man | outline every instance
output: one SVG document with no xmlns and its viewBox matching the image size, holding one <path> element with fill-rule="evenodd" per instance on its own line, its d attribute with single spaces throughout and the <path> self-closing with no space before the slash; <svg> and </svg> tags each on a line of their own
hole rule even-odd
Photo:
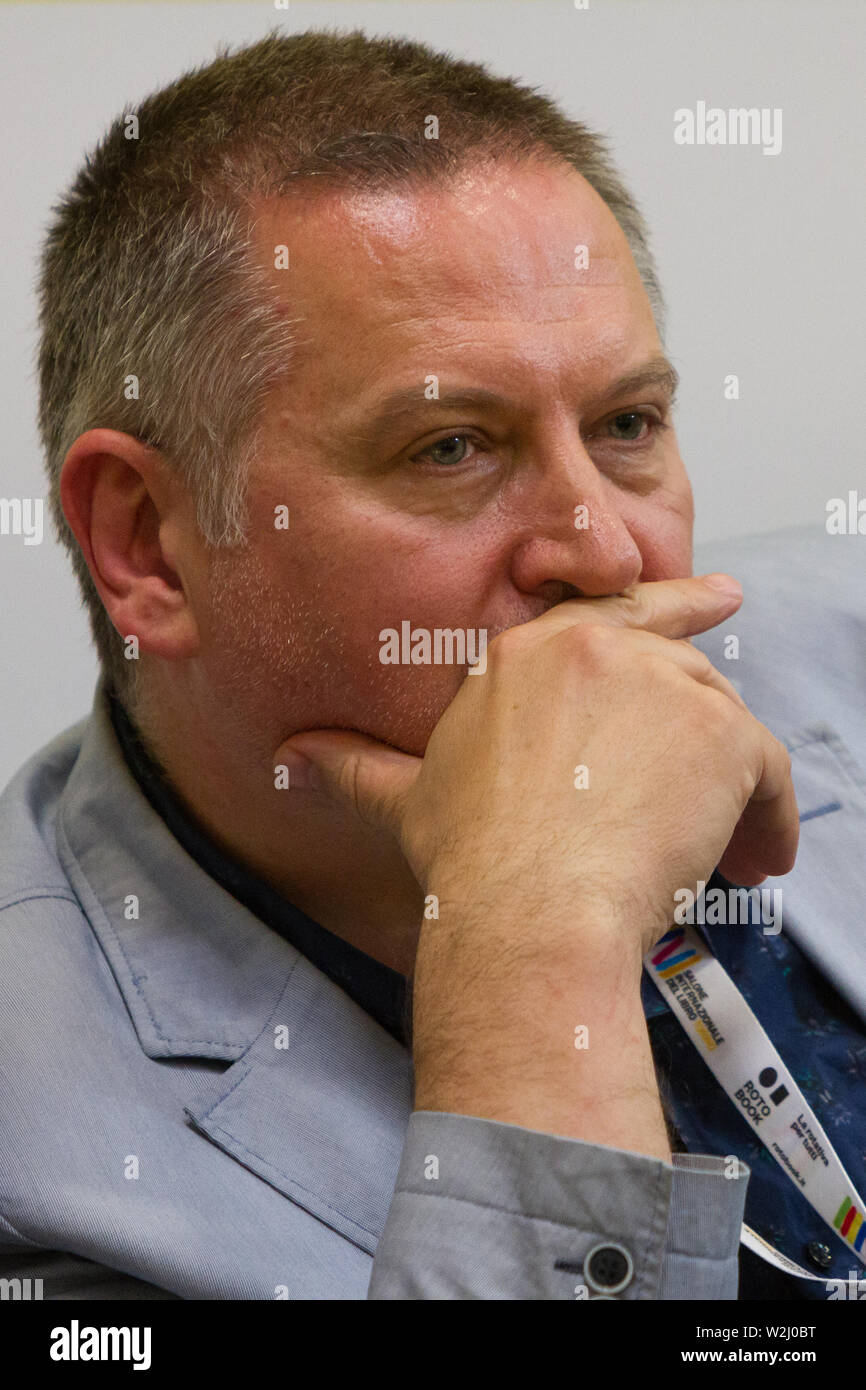
<svg viewBox="0 0 866 1390">
<path fill-rule="evenodd" d="M 3 798 L 6 1087 L 0 1211 L 8 1272 L 44 1278 L 45 1297 L 365 1298 L 734 1298 L 748 1168 L 725 1148 L 672 1154 L 641 992 L 642 958 L 669 928 L 676 890 L 720 872 L 746 886 L 791 870 L 799 831 L 788 753 L 689 638 L 733 618 L 741 593 L 725 575 L 691 579 L 692 500 L 670 417 L 675 378 L 658 335 L 659 294 L 639 216 L 594 136 L 521 86 L 403 41 L 307 33 L 224 54 L 118 120 L 57 211 L 42 263 L 41 423 L 61 532 L 74 554 L 104 668 L 90 721 L 64 734 L 21 771 Z"/>
</svg>

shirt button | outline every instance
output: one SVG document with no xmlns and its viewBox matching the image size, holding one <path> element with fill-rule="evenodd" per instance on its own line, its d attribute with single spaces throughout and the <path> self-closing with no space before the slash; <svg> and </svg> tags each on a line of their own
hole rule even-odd
<svg viewBox="0 0 866 1390">
<path fill-rule="evenodd" d="M 832 1266 L 832 1252 L 826 1244 L 814 1239 L 806 1248 L 806 1254 L 811 1263 L 820 1270 L 825 1271 Z"/>
<path fill-rule="evenodd" d="M 610 1241 L 594 1245 L 587 1254 L 583 1266 L 583 1277 L 588 1287 L 598 1294 L 609 1296 L 619 1293 L 627 1287 L 633 1276 L 633 1262 L 629 1252 L 621 1245 Z"/>
</svg>

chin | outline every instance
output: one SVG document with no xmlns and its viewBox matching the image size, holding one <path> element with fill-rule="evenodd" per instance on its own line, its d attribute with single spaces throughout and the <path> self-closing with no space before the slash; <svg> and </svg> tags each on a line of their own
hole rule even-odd
<svg viewBox="0 0 866 1390">
<path fill-rule="evenodd" d="M 441 671 L 436 671 L 437 681 L 426 686 L 423 692 L 414 681 L 411 688 L 386 692 L 390 699 L 384 693 L 364 711 L 356 709 L 348 713 L 346 718 L 334 721 L 330 726 L 363 734 L 408 755 L 422 758 L 435 728 L 455 697 L 464 679 L 460 674 L 443 684 Z"/>
</svg>

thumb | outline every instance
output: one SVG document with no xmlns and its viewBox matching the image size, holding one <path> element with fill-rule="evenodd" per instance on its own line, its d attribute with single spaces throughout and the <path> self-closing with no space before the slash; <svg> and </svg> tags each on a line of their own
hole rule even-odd
<svg viewBox="0 0 866 1390">
<path fill-rule="evenodd" d="M 274 762 L 288 767 L 289 787 L 323 793 L 354 811 L 366 823 L 399 836 L 406 798 L 418 775 L 422 760 L 361 734 L 335 730 L 306 731 L 293 736 L 279 747 Z"/>
</svg>

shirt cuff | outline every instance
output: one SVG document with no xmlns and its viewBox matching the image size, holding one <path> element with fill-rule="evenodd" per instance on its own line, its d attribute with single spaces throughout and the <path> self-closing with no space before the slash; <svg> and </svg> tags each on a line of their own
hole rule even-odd
<svg viewBox="0 0 866 1390">
<path fill-rule="evenodd" d="M 392 1202 L 375 1257 L 368 1297 L 375 1299 L 579 1299 L 609 1296 L 625 1299 L 736 1298 L 738 1241 L 749 1171 L 740 1161 L 697 1155 L 674 1155 L 673 1162 L 476 1117 L 420 1110 L 411 1116 Z"/>
</svg>

